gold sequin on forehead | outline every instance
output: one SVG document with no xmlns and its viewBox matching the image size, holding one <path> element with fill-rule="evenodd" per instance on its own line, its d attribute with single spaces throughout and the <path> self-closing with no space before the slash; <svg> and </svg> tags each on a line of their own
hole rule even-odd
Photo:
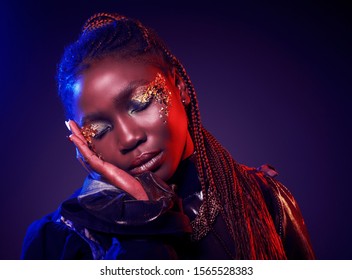
<svg viewBox="0 0 352 280">
<path fill-rule="evenodd" d="M 164 76 L 162 74 L 158 73 L 157 74 L 154 80 L 148 84 L 147 89 L 143 93 L 132 98 L 133 101 L 136 101 L 141 103 L 145 103 L 149 101 L 152 97 L 153 99 L 163 106 L 161 108 L 159 111 L 160 115 L 159 116 L 160 118 L 167 117 L 169 112 L 169 107 L 171 104 L 171 98 L 170 98 L 172 93 L 169 90 L 166 84 L 166 80 Z M 166 120 L 164 120 L 164 123 L 166 123 Z"/>
</svg>

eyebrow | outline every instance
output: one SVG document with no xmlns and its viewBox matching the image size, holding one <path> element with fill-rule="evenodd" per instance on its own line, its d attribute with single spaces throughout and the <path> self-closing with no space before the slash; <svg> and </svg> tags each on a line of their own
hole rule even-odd
<svg viewBox="0 0 352 280">
<path fill-rule="evenodd" d="M 137 80 L 133 81 L 120 91 L 118 95 L 114 97 L 112 102 L 117 106 L 122 101 L 120 100 L 124 100 L 130 96 L 136 88 L 140 86 L 150 84 L 148 83 L 152 82 L 144 79 L 142 80 Z M 82 117 L 82 118 L 81 122 L 82 126 L 91 121 L 105 119 L 107 118 L 104 112 L 97 112 L 89 114 L 88 114 Z"/>
</svg>

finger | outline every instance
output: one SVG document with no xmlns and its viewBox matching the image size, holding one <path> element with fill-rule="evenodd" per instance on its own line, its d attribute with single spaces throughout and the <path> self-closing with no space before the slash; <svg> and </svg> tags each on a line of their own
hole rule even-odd
<svg viewBox="0 0 352 280">
<path fill-rule="evenodd" d="M 71 134 L 69 137 L 70 141 L 76 146 L 76 157 L 81 164 L 87 172 L 91 174 L 94 172 L 90 167 L 85 158 L 80 151 L 81 149 L 82 151 L 82 147 L 80 149 L 79 146 L 88 146 L 86 145 L 88 144 L 77 136 L 78 135 Z M 91 150 L 90 153 L 92 152 Z"/>
<path fill-rule="evenodd" d="M 113 168 L 106 168 L 106 175 L 104 175 L 112 185 L 117 186 L 118 186 L 123 190 L 131 195 L 138 200 L 148 200 L 148 197 L 144 189 L 139 181 L 135 178 L 130 175 L 126 172 L 113 166 Z M 106 165 L 110 165 L 109 163 L 105 162 L 103 163 Z"/>
<path fill-rule="evenodd" d="M 93 167 L 96 163 L 98 160 L 98 162 L 102 162 L 102 160 L 96 155 L 94 151 L 92 151 L 85 140 L 83 140 L 75 134 L 71 134 L 69 137 L 70 139 L 75 145 L 77 149 L 77 158 L 81 157 L 82 158 L 83 158 L 85 162 L 89 164 Z M 92 162 L 93 164 L 93 165 L 91 164 Z"/>
<path fill-rule="evenodd" d="M 91 173 L 95 172 L 100 174 L 102 177 L 106 177 L 110 181 L 112 176 L 113 176 L 111 172 L 110 172 L 105 169 L 110 167 L 108 165 L 96 155 L 96 153 L 90 149 L 86 142 L 81 140 L 77 135 L 73 134 L 69 136 L 71 140 L 76 146 L 77 154 L 77 158 L 88 172 Z"/>
<path fill-rule="evenodd" d="M 80 163 L 86 171 L 90 174 L 93 172 L 88 166 L 84 160 L 81 156 L 78 156 L 77 158 Z"/>
<path fill-rule="evenodd" d="M 75 121 L 71 120 L 69 120 L 68 123 L 72 133 L 74 134 L 83 141 L 87 141 L 86 140 L 83 135 L 79 127 Z"/>
</svg>

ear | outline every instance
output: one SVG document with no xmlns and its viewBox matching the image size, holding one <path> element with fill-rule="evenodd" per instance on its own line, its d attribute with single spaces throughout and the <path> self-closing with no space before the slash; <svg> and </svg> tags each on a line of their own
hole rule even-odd
<svg viewBox="0 0 352 280">
<path fill-rule="evenodd" d="M 177 71 L 175 67 L 173 70 L 172 76 L 173 75 L 175 86 L 179 89 L 180 93 L 180 97 L 182 102 L 185 106 L 188 106 L 190 103 L 190 99 L 189 95 L 188 88 L 184 81 Z"/>
</svg>

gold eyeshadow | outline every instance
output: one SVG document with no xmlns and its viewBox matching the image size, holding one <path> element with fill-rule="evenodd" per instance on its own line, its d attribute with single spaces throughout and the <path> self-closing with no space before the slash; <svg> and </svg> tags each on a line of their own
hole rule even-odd
<svg viewBox="0 0 352 280">
<path fill-rule="evenodd" d="M 170 99 L 171 93 L 166 84 L 166 80 L 164 76 L 162 74 L 158 73 L 157 74 L 154 80 L 148 84 L 146 90 L 142 93 L 133 97 L 132 96 L 132 101 L 138 102 L 144 104 L 144 103 L 148 103 L 152 98 L 156 101 L 162 106 L 160 110 L 159 111 L 159 115 L 160 119 L 165 117 L 164 123 L 166 123 L 166 117 L 168 116 L 169 110 L 168 111 L 170 104 L 171 106 L 171 97 Z"/>
<path fill-rule="evenodd" d="M 88 125 L 83 126 L 81 130 L 82 134 L 86 140 L 89 145 L 92 145 L 92 139 L 95 138 L 99 138 L 102 134 L 111 129 L 111 125 L 110 125 L 103 121 L 97 121 Z"/>
<path fill-rule="evenodd" d="M 97 132 L 97 130 L 93 123 L 89 125 L 86 125 L 81 128 L 81 132 L 84 137 L 86 140 L 88 144 L 88 145 L 92 145 L 92 138 L 94 138 L 96 136 Z"/>
</svg>

